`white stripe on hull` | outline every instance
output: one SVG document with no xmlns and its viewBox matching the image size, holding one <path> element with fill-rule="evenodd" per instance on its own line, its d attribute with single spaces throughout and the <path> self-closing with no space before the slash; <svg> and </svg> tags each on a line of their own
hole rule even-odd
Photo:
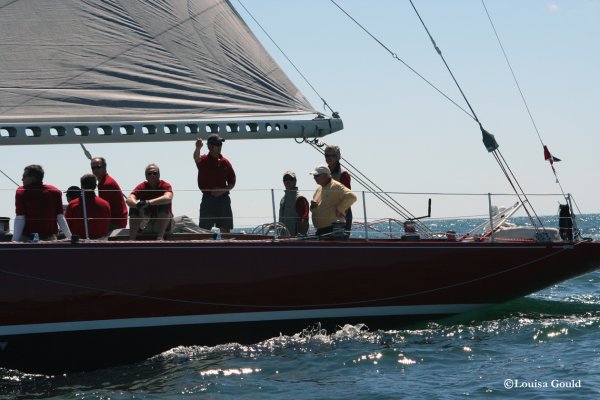
<svg viewBox="0 0 600 400">
<path fill-rule="evenodd" d="M 9 325 L 0 327 L 0 336 L 82 331 L 107 329 L 142 328 L 202 324 L 234 323 L 327 318 L 396 316 L 457 314 L 488 306 L 488 304 L 442 304 L 435 305 L 396 306 L 347 308 L 318 309 L 282 311 L 254 312 L 196 315 L 100 320 L 18 325 Z"/>
</svg>

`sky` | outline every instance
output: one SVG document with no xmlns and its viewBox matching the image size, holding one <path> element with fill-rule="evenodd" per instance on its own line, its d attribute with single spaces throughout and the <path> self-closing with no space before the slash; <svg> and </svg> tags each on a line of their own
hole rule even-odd
<svg viewBox="0 0 600 400">
<path fill-rule="evenodd" d="M 514 202 L 510 187 L 492 156 L 484 149 L 478 124 L 395 59 L 328 0 L 243 0 L 244 4 L 344 121 L 345 129 L 324 138 L 327 143 L 341 146 L 342 155 L 383 189 L 391 193 L 415 215 L 427 214 L 427 198 L 433 198 L 432 218 L 485 216 L 489 207 L 487 193 L 493 193 L 492 203 L 504 207 Z M 554 164 L 564 191 L 572 194 L 582 213 L 600 213 L 600 130 L 597 120 L 600 98 L 600 0 L 543 1 L 485 0 L 487 6 L 544 143 L 561 162 Z M 544 161 L 542 146 L 521 99 L 480 0 L 437 1 L 414 0 L 416 6 L 484 127 L 495 135 L 503 155 L 526 193 L 553 194 L 561 193 L 548 162 Z M 308 171 L 325 160 L 311 146 L 290 139 L 226 141 L 222 152 L 232 162 L 237 174 L 237 185 L 231 196 L 235 227 L 250 227 L 273 220 L 271 188 L 277 204 L 283 192 L 282 175 L 287 169 L 297 172 L 299 189 L 310 199 L 316 186 Z M 408 1 L 388 0 L 336 0 L 340 5 L 400 58 L 464 108 L 467 108 Z M 86 146 L 93 155 L 106 157 L 109 171 L 127 194 L 144 179 L 144 166 L 153 162 L 160 166 L 162 178 L 174 186 L 174 214 L 197 218 L 201 195 L 196 185 L 196 169 L 192 157 L 194 142 L 165 143 L 91 144 Z M 90 171 L 89 163 L 78 145 L 0 146 L 0 169 L 18 183 L 25 165 L 41 164 L 46 172 L 45 182 L 65 190 Z M 327 112 L 316 95 L 251 20 L 236 0 L 231 0 L 254 33 L 318 111 Z M 0 174 L 0 215 L 14 219 L 14 192 L 17 186 Z M 559 196 L 530 196 L 538 215 L 556 215 Z M 399 217 L 365 193 L 367 220 Z M 364 220 L 361 186 L 353 185 L 361 200 L 354 207 L 354 220 Z M 437 193 L 461 193 L 467 196 L 441 195 Z"/>
</svg>

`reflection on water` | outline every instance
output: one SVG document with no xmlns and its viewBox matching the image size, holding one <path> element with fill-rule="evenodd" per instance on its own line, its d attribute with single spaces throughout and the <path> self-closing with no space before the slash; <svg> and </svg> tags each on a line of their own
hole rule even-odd
<svg viewBox="0 0 600 400">
<path fill-rule="evenodd" d="M 415 326 L 410 329 L 383 331 L 369 331 L 365 325 L 347 325 L 330 334 L 316 326 L 292 336 L 279 336 L 253 345 L 225 344 L 212 347 L 200 346 L 178 347 L 138 364 L 92 372 L 55 376 L 34 375 L 2 370 L 0 399 L 64 399 L 69 398 L 86 399 L 177 398 L 210 393 L 218 398 L 243 397 L 279 398 L 293 394 L 299 398 L 314 398 L 314 393 L 340 398 L 362 392 L 365 384 L 376 385 L 387 383 L 386 389 L 373 388 L 374 393 L 386 392 L 384 397 L 399 395 L 405 390 L 398 376 L 411 377 L 409 387 L 416 387 L 417 382 L 431 382 L 431 388 L 449 384 L 469 386 L 466 382 L 458 383 L 455 376 L 486 373 L 479 384 L 471 379 L 470 390 L 477 393 L 501 390 L 493 383 L 505 376 L 530 376 L 533 368 L 546 372 L 556 370 L 557 363 L 582 366 L 577 368 L 589 369 L 591 355 L 579 353 L 572 343 L 583 342 L 588 347 L 600 348 L 597 332 L 600 327 L 600 298 L 596 297 L 591 304 L 549 300 L 531 297 L 474 313 Z M 555 373 L 572 376 L 574 369 L 564 371 Z"/>
</svg>

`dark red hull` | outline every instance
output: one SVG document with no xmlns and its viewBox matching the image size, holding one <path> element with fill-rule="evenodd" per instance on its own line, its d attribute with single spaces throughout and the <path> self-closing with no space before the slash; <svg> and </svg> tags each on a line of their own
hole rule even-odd
<svg viewBox="0 0 600 400">
<path fill-rule="evenodd" d="M 232 241 L 131 242 L 18 244 L 0 243 L 0 366 L 30 371 L 58 372 L 102 367 L 139 360 L 178 345 L 207 345 L 231 341 L 252 342 L 274 336 L 295 333 L 316 321 L 329 328 L 346 323 L 366 322 L 370 328 L 400 327 L 403 323 L 454 314 L 520 297 L 600 267 L 600 243 L 583 242 L 578 244 L 488 243 L 373 241 L 320 242 L 306 241 Z"/>
</svg>

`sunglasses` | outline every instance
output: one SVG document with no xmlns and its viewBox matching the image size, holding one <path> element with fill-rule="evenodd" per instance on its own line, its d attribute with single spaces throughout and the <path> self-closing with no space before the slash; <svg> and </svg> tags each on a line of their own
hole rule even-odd
<svg viewBox="0 0 600 400">
<path fill-rule="evenodd" d="M 282 179 L 284 180 L 282 181 L 294 181 L 295 179 L 296 178 L 286 177 Z"/>
<path fill-rule="evenodd" d="M 152 172 L 146 172 L 146 176 L 158 175 L 159 173 L 155 171 L 150 171 Z"/>
<path fill-rule="evenodd" d="M 91 166 L 91 169 L 100 169 L 104 167 L 104 165 L 95 165 Z"/>
<path fill-rule="evenodd" d="M 222 145 L 222 143 L 220 142 L 216 142 L 214 143 L 209 143 L 209 145 L 221 147 Z"/>
<path fill-rule="evenodd" d="M 337 154 L 324 154 L 325 158 L 330 158 L 337 157 Z"/>
</svg>

